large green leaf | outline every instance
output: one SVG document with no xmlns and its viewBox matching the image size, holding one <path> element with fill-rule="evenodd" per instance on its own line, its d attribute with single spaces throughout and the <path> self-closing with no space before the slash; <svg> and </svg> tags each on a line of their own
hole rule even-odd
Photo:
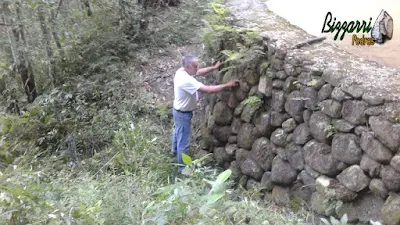
<svg viewBox="0 0 400 225">
<path fill-rule="evenodd" d="M 215 193 L 217 194 L 213 194 L 209 196 L 207 200 L 207 204 L 212 204 L 219 200 L 221 198 L 226 194 L 224 193 Z"/>
<path fill-rule="evenodd" d="M 223 182 L 227 180 L 230 176 L 232 174 L 232 170 L 228 169 L 226 170 L 220 174 L 218 175 L 217 180 L 219 182 Z"/>
<path fill-rule="evenodd" d="M 185 164 L 186 165 L 191 166 L 192 164 L 192 160 L 190 156 L 186 154 L 183 153 L 182 155 L 182 159 Z"/>
</svg>

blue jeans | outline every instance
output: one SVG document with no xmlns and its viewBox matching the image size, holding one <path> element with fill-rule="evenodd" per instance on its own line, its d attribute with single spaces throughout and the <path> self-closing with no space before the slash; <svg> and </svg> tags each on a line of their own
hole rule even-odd
<svg viewBox="0 0 400 225">
<path fill-rule="evenodd" d="M 186 154 L 189 149 L 190 142 L 191 128 L 191 121 L 193 114 L 192 112 L 185 112 L 185 113 L 177 111 L 178 110 L 173 109 L 174 126 L 173 130 L 172 145 L 172 151 L 173 153 L 177 153 L 178 161 L 179 164 L 184 164 L 182 158 L 182 153 Z M 185 167 L 183 166 L 179 166 L 179 171 L 182 171 Z"/>
</svg>

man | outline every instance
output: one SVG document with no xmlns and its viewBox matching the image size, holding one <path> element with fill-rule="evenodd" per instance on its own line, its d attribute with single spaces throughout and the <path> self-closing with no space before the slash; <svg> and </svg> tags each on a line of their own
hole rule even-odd
<svg viewBox="0 0 400 225">
<path fill-rule="evenodd" d="M 219 61 L 213 66 L 199 69 L 199 65 L 197 57 L 189 55 L 189 56 L 184 57 L 181 68 L 177 70 L 174 79 L 174 94 L 173 111 L 174 125 L 172 141 L 172 153 L 177 153 L 178 161 L 179 164 L 184 164 L 182 160 L 182 153 L 186 153 L 188 151 L 190 143 L 191 127 L 191 120 L 193 115 L 192 111 L 196 109 L 198 98 L 197 90 L 206 93 L 213 93 L 221 91 L 227 88 L 233 87 L 237 85 L 239 81 L 231 81 L 225 84 L 217 85 L 204 85 L 193 77 L 205 75 L 212 71 L 217 70 L 222 65 Z M 183 172 L 184 166 L 179 166 L 179 172 Z"/>
</svg>

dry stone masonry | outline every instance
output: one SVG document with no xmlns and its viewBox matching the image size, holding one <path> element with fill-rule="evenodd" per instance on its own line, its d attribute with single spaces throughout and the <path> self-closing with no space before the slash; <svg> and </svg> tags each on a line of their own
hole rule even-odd
<svg viewBox="0 0 400 225">
<path fill-rule="evenodd" d="M 364 223 L 372 220 L 391 225 L 400 225 L 400 123 L 400 70 L 384 67 L 343 51 L 334 46 L 323 42 L 300 48 L 290 48 L 296 44 L 313 37 L 300 29 L 293 26 L 268 10 L 262 1 L 227 0 L 226 6 L 231 10 L 234 23 L 239 26 L 256 28 L 260 30 L 263 41 L 265 56 L 270 65 L 263 74 L 260 69 L 261 61 L 257 59 L 249 64 L 247 68 L 238 68 L 235 72 L 237 77 L 242 77 L 240 87 L 212 96 L 207 107 L 207 132 L 204 136 L 205 141 L 204 148 L 213 153 L 217 162 L 223 167 L 233 169 L 232 179 L 247 188 L 259 188 L 272 193 L 274 199 L 280 204 L 290 204 L 291 199 L 298 197 L 311 206 L 313 211 L 322 215 L 340 217 L 347 212 L 350 221 Z M 257 97 L 262 101 L 262 105 L 246 104 L 248 97 Z"/>
</svg>

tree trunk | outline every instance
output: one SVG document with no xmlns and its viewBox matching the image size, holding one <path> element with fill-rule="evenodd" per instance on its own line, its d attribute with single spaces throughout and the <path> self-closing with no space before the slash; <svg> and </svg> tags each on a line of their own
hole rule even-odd
<svg viewBox="0 0 400 225">
<path fill-rule="evenodd" d="M 40 23 L 44 41 L 46 46 L 46 51 L 49 62 L 49 66 L 48 70 L 49 76 L 52 80 L 54 87 L 57 85 L 57 81 L 55 71 L 55 61 L 53 55 L 53 51 L 51 47 L 51 43 L 50 39 L 48 25 L 47 27 L 44 11 L 43 4 L 39 2 L 38 11 L 38 15 Z"/>
<path fill-rule="evenodd" d="M 36 99 L 37 95 L 33 71 L 27 56 L 25 35 L 24 31 L 24 27 L 22 23 L 21 12 L 21 5 L 19 1 L 16 3 L 17 23 L 12 30 L 16 44 L 17 50 L 18 59 L 15 65 L 18 73 L 20 73 L 22 80 L 25 92 L 28 97 L 28 102 L 32 102 Z"/>
<path fill-rule="evenodd" d="M 86 8 L 88 16 L 92 16 L 92 11 L 90 5 L 89 0 L 83 0 L 84 7 Z"/>
</svg>

